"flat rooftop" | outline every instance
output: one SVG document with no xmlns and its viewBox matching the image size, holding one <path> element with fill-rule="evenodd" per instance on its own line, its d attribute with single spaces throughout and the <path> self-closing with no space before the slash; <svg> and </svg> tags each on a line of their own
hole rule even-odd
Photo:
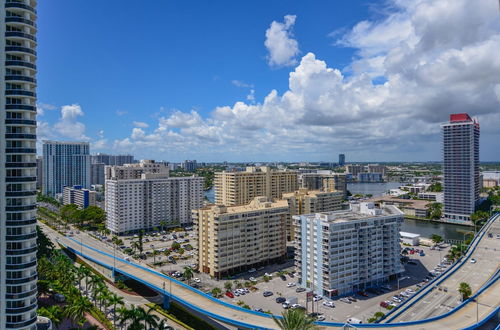
<svg viewBox="0 0 500 330">
<path fill-rule="evenodd" d="M 396 207 L 392 205 L 390 205 L 380 208 L 374 208 L 363 211 L 354 209 L 355 210 L 341 210 L 337 211 L 323 212 L 311 214 L 298 216 L 296 217 L 306 217 L 309 219 L 320 219 L 327 222 L 332 223 L 340 223 L 358 220 L 367 219 L 371 219 L 375 218 L 388 216 L 395 215 L 403 216 L 403 212 L 402 212 Z"/>
</svg>

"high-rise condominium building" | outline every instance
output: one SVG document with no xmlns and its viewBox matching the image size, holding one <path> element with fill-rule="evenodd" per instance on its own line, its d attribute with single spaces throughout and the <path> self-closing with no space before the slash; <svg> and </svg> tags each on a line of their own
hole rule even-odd
<svg viewBox="0 0 500 330">
<path fill-rule="evenodd" d="M 105 166 L 107 166 L 103 163 L 91 163 L 90 166 L 90 181 L 91 185 L 104 185 L 105 181 Z"/>
<path fill-rule="evenodd" d="M 301 286 L 312 289 L 315 293 L 330 297 L 347 294 L 370 287 L 375 286 L 395 277 L 404 270 L 400 261 L 400 228 L 404 218 L 403 213 L 394 206 L 390 205 L 380 209 L 374 207 L 373 203 L 351 204 L 351 210 L 337 211 L 294 216 L 295 233 L 296 237 L 295 261 Z"/>
<path fill-rule="evenodd" d="M 479 199 L 480 180 L 479 165 L 479 145 L 480 129 L 478 121 L 471 119 L 470 115 L 465 114 L 451 114 L 449 123 L 442 124 L 444 163 L 443 161 L 444 189 L 444 217 L 449 220 L 462 222 L 466 221 L 470 221 L 470 216 L 475 210 L 476 205 Z"/>
<path fill-rule="evenodd" d="M 253 200 L 255 197 L 264 196 L 268 198 L 281 198 L 282 194 L 294 191 L 298 189 L 298 181 L 296 172 L 281 170 L 273 170 L 268 167 L 247 167 L 246 171 L 232 172 L 223 171 L 215 173 L 215 177 L 214 181 L 215 187 L 215 196 L 216 204 L 229 206 L 246 204 Z"/>
<path fill-rule="evenodd" d="M 352 175 L 352 177 L 356 178 L 359 173 L 364 173 L 365 171 L 365 167 L 364 165 L 352 164 L 348 164 L 350 165 L 346 165 L 346 173 Z"/>
<path fill-rule="evenodd" d="M 345 154 L 339 154 L 339 166 L 344 166 L 345 164 Z"/>
<path fill-rule="evenodd" d="M 317 190 L 311 191 L 306 188 L 300 188 L 299 190 L 292 193 L 286 193 L 281 197 L 288 202 L 289 208 L 289 216 L 286 223 L 287 231 L 287 240 L 292 241 L 294 240 L 294 231 L 291 216 L 321 212 L 341 210 L 342 208 L 343 193 L 339 191 L 321 191 Z"/>
<path fill-rule="evenodd" d="M 299 175 L 299 184 L 301 188 L 306 188 L 310 190 L 317 190 L 330 191 L 334 190 L 342 192 L 345 200 L 347 193 L 347 184 L 346 175 L 342 173 L 335 173 L 331 171 L 318 171 L 314 173 L 304 173 Z"/>
<path fill-rule="evenodd" d="M 71 142 L 53 141 L 45 140 L 43 143 L 43 157 L 44 171 L 43 194 L 54 197 L 62 193 L 63 187 L 68 186 L 80 185 L 85 188 L 90 188 L 90 167 L 89 142 Z"/>
<path fill-rule="evenodd" d="M 286 247 L 285 226 L 288 210 L 288 205 L 286 201 L 282 200 L 272 203 L 267 197 L 257 197 L 247 205 L 233 206 L 229 207 L 221 205 L 207 207 L 193 211 L 194 228 L 197 233 L 198 270 L 218 278 L 259 266 L 270 264 L 283 260 L 286 256 Z"/>
<path fill-rule="evenodd" d="M 195 160 L 185 160 L 182 164 L 182 168 L 186 171 L 191 172 L 195 172 L 198 167 L 197 161 Z"/>
<path fill-rule="evenodd" d="M 91 163 L 102 163 L 106 165 L 114 165 L 121 166 L 125 164 L 130 164 L 134 163 L 134 157 L 131 155 L 113 155 L 101 153 L 98 153 L 94 155 L 91 155 Z"/>
<path fill-rule="evenodd" d="M 2 81 L 0 85 L 2 92 L 0 99 L 0 125 L 2 125 L 0 144 L 2 151 L 0 155 L 0 196 L 0 329 L 36 329 L 37 313 L 37 264 L 36 257 L 37 247 L 36 224 L 36 103 L 36 62 L 37 58 L 36 47 L 36 0 L 9 1 L 0 0 L 0 73 Z"/>
<path fill-rule="evenodd" d="M 126 164 L 122 166 L 106 166 L 105 197 L 105 208 L 107 215 L 107 227 L 115 234 L 120 234 L 158 227 L 185 225 L 191 223 L 191 210 L 200 208 L 203 204 L 204 190 L 203 191 L 204 178 L 195 176 L 187 177 L 169 177 L 168 166 L 164 163 L 156 163 L 152 161 L 142 161 L 138 164 Z"/>
</svg>

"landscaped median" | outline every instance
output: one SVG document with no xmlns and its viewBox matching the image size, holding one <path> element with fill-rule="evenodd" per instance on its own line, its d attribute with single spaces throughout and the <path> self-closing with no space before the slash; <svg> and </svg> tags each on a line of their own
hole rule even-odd
<svg viewBox="0 0 500 330">
<path fill-rule="evenodd" d="M 145 304 L 149 307 L 153 309 L 160 314 L 166 317 L 172 321 L 189 330 L 202 329 L 216 330 L 216 328 L 210 324 L 203 320 L 193 315 L 180 306 L 176 302 L 171 302 L 170 307 L 168 311 L 164 309 L 159 305 L 153 303 Z"/>
</svg>

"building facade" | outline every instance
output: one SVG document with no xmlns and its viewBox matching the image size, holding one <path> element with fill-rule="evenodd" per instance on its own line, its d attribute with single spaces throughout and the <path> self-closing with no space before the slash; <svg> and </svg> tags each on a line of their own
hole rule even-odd
<svg viewBox="0 0 500 330">
<path fill-rule="evenodd" d="M 43 161 L 44 167 L 43 180 L 43 193 L 48 196 L 55 197 L 63 192 L 63 187 L 68 186 L 80 185 L 87 189 L 90 188 L 90 167 L 89 142 L 71 142 L 53 141 L 45 140 L 43 143 Z"/>
<path fill-rule="evenodd" d="M 342 173 L 335 173 L 331 171 L 320 171 L 313 173 L 304 173 L 299 175 L 299 186 L 310 190 L 337 191 L 341 191 L 343 194 L 344 200 L 347 196 L 347 182 L 346 175 Z"/>
<path fill-rule="evenodd" d="M 443 167 L 444 218 L 451 221 L 464 222 L 470 222 L 470 215 L 474 212 L 479 199 L 480 182 L 479 163 L 479 147 L 480 129 L 478 121 L 473 119 L 467 114 L 451 114 L 449 122 L 442 125 L 443 139 L 443 157 L 444 155 Z"/>
<path fill-rule="evenodd" d="M 115 155 L 100 153 L 98 153 L 94 155 L 91 155 L 91 163 L 102 163 L 106 165 L 112 165 L 121 166 L 125 164 L 130 164 L 135 163 L 134 158 L 132 155 Z"/>
<path fill-rule="evenodd" d="M 194 230 L 197 234 L 197 245 L 198 267 L 199 271 L 209 274 L 213 277 L 220 278 L 225 276 L 261 266 L 278 262 L 286 258 L 286 243 L 285 230 L 288 207 L 287 202 L 282 200 L 273 203 L 267 197 L 257 197 L 247 205 L 233 206 L 229 207 L 221 205 L 210 206 L 193 211 Z"/>
<path fill-rule="evenodd" d="M 195 160 L 186 160 L 182 163 L 182 167 L 185 171 L 190 172 L 195 172 L 198 167 L 197 161 Z"/>
<path fill-rule="evenodd" d="M 393 279 L 404 270 L 400 260 L 400 228 L 404 218 L 402 212 L 394 206 L 387 206 L 382 209 L 376 208 L 373 203 L 351 204 L 351 210 L 318 213 L 306 215 L 293 216 L 296 234 L 295 262 L 301 286 L 309 288 L 317 294 L 332 297 L 349 294 L 369 287 L 378 285 L 388 280 Z"/>
<path fill-rule="evenodd" d="M 90 206 L 96 206 L 96 200 L 97 192 L 89 190 L 90 189 L 85 189 L 81 186 L 76 185 L 72 187 L 64 187 L 63 192 L 63 205 L 73 204 L 77 205 L 80 209 L 84 209 Z"/>
<path fill-rule="evenodd" d="M 36 329 L 37 315 L 37 274 L 36 193 L 37 175 L 36 146 L 36 94 L 37 54 L 36 25 L 37 17 L 35 0 L 8 1 L 0 0 L 0 74 L 1 78 L 0 117 L 0 146 L 2 151 L 0 155 L 1 178 L 0 183 L 0 215 L 1 219 L 0 226 L 0 329 Z"/>
<path fill-rule="evenodd" d="M 296 172 L 281 170 L 273 170 L 268 167 L 247 167 L 246 171 L 232 172 L 223 171 L 215 173 L 214 183 L 215 187 L 215 200 L 217 205 L 224 205 L 229 206 L 246 204 L 253 200 L 255 197 L 264 196 L 268 198 L 281 198 L 283 193 L 293 192 L 298 189 L 298 180 Z"/>
<path fill-rule="evenodd" d="M 43 184 L 43 156 L 37 156 L 36 160 L 36 164 L 37 172 L 36 170 L 37 175 L 36 188 L 42 190 Z"/>
<path fill-rule="evenodd" d="M 320 190 L 311 191 L 305 188 L 300 188 L 299 190 L 292 193 L 287 193 L 283 194 L 282 199 L 287 201 L 289 208 L 289 216 L 286 223 L 287 233 L 287 241 L 293 241 L 295 237 L 294 232 L 292 219 L 291 217 L 295 215 L 308 214 L 320 212 L 341 210 L 342 208 L 343 193 L 339 191 L 318 191 Z"/>
<path fill-rule="evenodd" d="M 185 177 L 169 177 L 168 167 L 163 163 L 156 163 L 152 161 L 143 161 L 139 164 L 126 164 L 122 166 L 106 166 L 105 195 L 105 208 L 107 215 L 107 228 L 115 234 L 122 234 L 130 232 L 136 232 L 143 229 L 147 230 L 157 227 L 187 225 L 191 223 L 191 210 L 200 208 L 203 204 L 204 192 L 203 188 L 204 178 L 195 176 Z"/>
<path fill-rule="evenodd" d="M 345 154 L 339 154 L 339 160 L 338 165 L 340 166 L 344 166 L 345 164 Z"/>
<path fill-rule="evenodd" d="M 90 166 L 90 181 L 91 185 L 104 185 L 105 181 L 105 166 L 107 166 L 103 163 L 91 163 Z"/>
</svg>

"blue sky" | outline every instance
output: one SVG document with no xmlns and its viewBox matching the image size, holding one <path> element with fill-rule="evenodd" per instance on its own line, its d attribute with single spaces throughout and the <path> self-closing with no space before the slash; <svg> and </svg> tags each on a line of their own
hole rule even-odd
<svg viewBox="0 0 500 330">
<path fill-rule="evenodd" d="M 498 19 L 490 15 L 490 0 L 478 0 L 479 13 L 467 18 L 468 1 L 449 1 L 455 14 L 439 21 L 435 20 L 446 0 L 353 1 L 137 1 L 97 0 L 76 1 L 53 0 L 39 2 L 38 67 L 39 136 L 43 138 L 90 141 L 94 152 L 131 152 L 138 157 L 175 161 L 194 159 L 205 161 L 299 161 L 334 161 L 341 151 L 352 161 L 440 160 L 439 125 L 452 112 L 467 111 L 485 121 L 482 148 L 482 160 L 498 160 L 498 144 L 490 140 L 498 137 L 500 93 L 500 76 L 494 74 L 498 68 L 485 44 L 494 47 L 499 38 Z M 461 21 L 469 36 L 452 41 L 445 29 Z M 475 67 L 492 71 L 488 77 L 478 76 Z M 480 52 L 480 59 L 469 57 L 473 51 Z M 457 57 L 467 69 L 456 67 Z"/>
</svg>

